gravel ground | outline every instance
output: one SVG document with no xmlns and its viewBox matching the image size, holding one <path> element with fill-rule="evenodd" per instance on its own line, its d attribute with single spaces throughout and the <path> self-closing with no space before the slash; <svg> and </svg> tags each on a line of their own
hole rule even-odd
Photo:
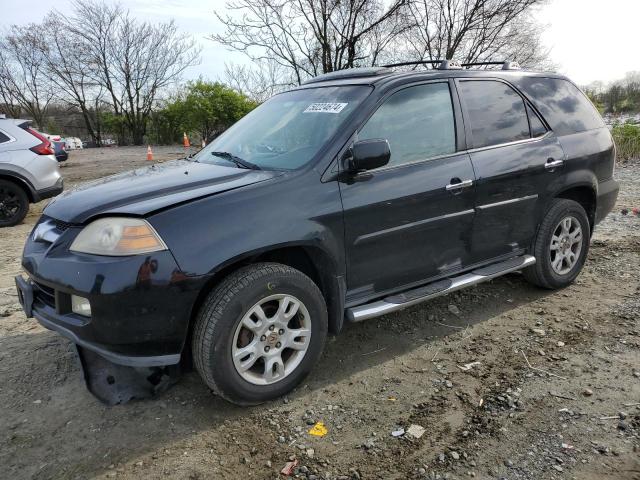
<svg viewBox="0 0 640 480">
<path fill-rule="evenodd" d="M 238 409 L 211 395 L 194 371 L 185 375 L 177 385 L 158 398 L 107 408 L 86 392 L 73 351 L 68 341 L 25 318 L 18 306 L 12 277 L 20 272 L 20 256 L 23 243 L 43 207 L 35 204 L 23 225 L 0 231 L 0 406 L 0 478 L 73 479 L 97 478 L 276 479 L 287 462 L 296 462 L 291 476 L 310 479 L 578 479 L 640 479 L 640 218 L 630 211 L 640 207 L 640 163 L 630 163 L 615 172 L 623 187 L 615 211 L 598 227 L 584 271 L 572 287 L 552 292 L 533 288 L 516 273 L 399 313 L 347 327 L 341 335 L 330 338 L 320 364 L 303 385 L 286 398 L 257 407 Z M 146 164 L 144 148 L 115 148 L 72 152 L 63 170 L 68 185 Z M 181 148 L 156 148 L 156 161 L 183 156 Z M 329 432 L 320 438 L 308 434 L 309 429 L 320 420 Z"/>
</svg>

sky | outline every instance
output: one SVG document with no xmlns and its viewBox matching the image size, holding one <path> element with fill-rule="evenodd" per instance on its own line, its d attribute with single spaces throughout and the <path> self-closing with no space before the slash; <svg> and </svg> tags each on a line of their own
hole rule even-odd
<svg viewBox="0 0 640 480">
<path fill-rule="evenodd" d="M 551 49 L 551 57 L 559 72 L 565 74 L 582 86 L 595 81 L 609 82 L 623 77 L 626 72 L 640 69 L 640 53 L 636 49 L 640 41 L 638 34 L 638 20 L 640 16 L 640 0 L 548 0 L 548 4 L 540 8 L 535 15 L 545 27 L 543 38 L 545 45 Z M 161 22 L 174 19 L 181 30 L 192 34 L 202 46 L 202 63 L 186 72 L 186 77 L 193 78 L 222 79 L 225 62 L 246 63 L 245 58 L 241 54 L 230 52 L 205 37 L 211 33 L 224 31 L 224 27 L 214 15 L 214 11 L 225 12 L 225 0 L 126 0 L 121 2 L 137 17 L 144 20 Z M 41 21 L 47 12 L 54 7 L 63 13 L 70 10 L 70 0 L 47 1 L 43 0 L 0 0 L 2 15 L 0 19 L 0 30 L 10 25 Z"/>
</svg>

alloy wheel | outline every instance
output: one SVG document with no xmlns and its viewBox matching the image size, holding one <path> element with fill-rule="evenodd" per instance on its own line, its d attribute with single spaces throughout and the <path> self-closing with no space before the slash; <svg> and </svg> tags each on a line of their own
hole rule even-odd
<svg viewBox="0 0 640 480">
<path fill-rule="evenodd" d="M 20 199 L 16 192 L 9 188 L 4 187 L 0 187 L 0 221 L 10 221 L 19 213 L 20 209 Z"/>
<path fill-rule="evenodd" d="M 246 381 L 256 385 L 267 385 L 275 383 L 283 379 L 293 372 L 301 363 L 310 345 L 311 333 L 311 318 L 305 305 L 296 297 L 286 294 L 275 294 L 267 297 L 259 301 L 245 313 L 238 325 L 234 334 L 231 352 L 234 366 L 239 375 Z"/>
<path fill-rule="evenodd" d="M 554 272 L 560 275 L 565 275 L 572 271 L 579 259 L 582 248 L 583 232 L 579 221 L 574 216 L 569 216 L 562 219 L 557 225 L 552 234 L 549 251 L 550 255 L 551 266 Z"/>
</svg>

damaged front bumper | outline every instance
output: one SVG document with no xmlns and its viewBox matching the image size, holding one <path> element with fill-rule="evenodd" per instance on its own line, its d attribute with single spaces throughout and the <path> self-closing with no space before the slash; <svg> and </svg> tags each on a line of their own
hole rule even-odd
<svg viewBox="0 0 640 480">
<path fill-rule="evenodd" d="M 47 329 L 54 331 L 71 340 L 75 345 L 84 378 L 89 391 L 107 405 L 114 405 L 128 402 L 133 399 L 147 398 L 161 393 L 177 382 L 180 376 L 180 354 L 145 356 L 136 356 L 126 355 L 106 349 L 101 345 L 85 340 L 73 331 L 81 327 L 77 321 L 74 329 L 64 327 L 66 323 L 74 320 L 68 316 L 58 314 L 55 309 L 40 299 L 42 287 L 32 281 L 17 275 L 15 280 L 19 301 L 27 317 L 34 318 Z"/>
</svg>

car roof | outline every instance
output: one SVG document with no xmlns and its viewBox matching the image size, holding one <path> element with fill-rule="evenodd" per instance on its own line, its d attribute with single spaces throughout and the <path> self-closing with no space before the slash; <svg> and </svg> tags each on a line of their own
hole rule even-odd
<svg viewBox="0 0 640 480">
<path fill-rule="evenodd" d="M 30 120 L 21 119 L 5 118 L 0 118 L 0 122 L 3 123 L 11 124 L 20 126 L 26 123 L 30 123 L 32 121 Z"/>
<path fill-rule="evenodd" d="M 525 77 L 567 78 L 562 75 L 552 72 L 522 70 L 482 69 L 427 69 L 407 71 L 396 71 L 390 68 L 377 67 L 362 69 L 349 69 L 318 76 L 291 90 L 295 90 L 319 87 L 357 85 L 383 86 L 388 84 L 407 83 L 414 81 L 438 79 L 459 78 L 500 78 L 506 80 L 513 80 Z"/>
</svg>

